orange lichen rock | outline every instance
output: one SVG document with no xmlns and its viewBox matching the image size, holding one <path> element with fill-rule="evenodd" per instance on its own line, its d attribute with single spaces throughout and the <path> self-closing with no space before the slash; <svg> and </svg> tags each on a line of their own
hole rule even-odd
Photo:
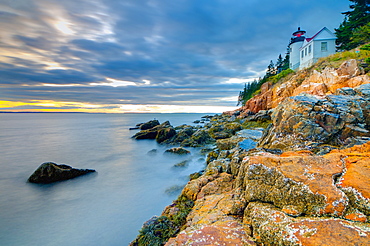
<svg viewBox="0 0 370 246">
<path fill-rule="evenodd" d="M 250 238 L 246 232 L 242 224 L 234 220 L 227 220 L 225 221 L 217 221 L 216 223 L 208 225 L 203 225 L 195 228 L 191 227 L 183 231 L 175 238 L 170 239 L 165 245 L 168 246 L 173 246 L 192 245 L 196 246 L 201 245 L 231 245 L 238 246 L 257 245 Z"/>
<path fill-rule="evenodd" d="M 304 213 L 312 215 L 321 215 L 348 216 L 346 209 L 351 207 L 368 216 L 370 215 L 370 142 L 359 146 L 340 150 L 334 150 L 323 156 L 315 156 L 310 151 L 285 152 L 279 156 L 265 153 L 258 153 L 254 156 L 249 156 L 244 159 L 237 178 L 237 183 L 245 189 L 245 197 L 246 201 L 253 201 L 257 200 L 271 203 L 280 208 L 287 214 L 294 216 Z M 361 221 L 364 219 L 356 219 L 352 216 L 350 220 Z"/>
<path fill-rule="evenodd" d="M 240 190 L 235 190 L 224 194 L 210 195 L 196 201 L 192 211 L 190 213 L 187 218 L 187 225 L 191 225 L 191 226 L 203 224 L 211 224 L 216 221 L 225 219 L 232 215 L 242 214 L 246 204 L 245 200 L 240 196 Z"/>
<path fill-rule="evenodd" d="M 230 174 L 225 173 L 217 174 L 210 175 L 204 175 L 197 179 L 189 181 L 182 191 L 182 195 L 194 201 L 198 199 L 203 197 L 208 194 L 221 194 L 219 193 L 230 191 L 231 187 L 232 187 L 230 183 L 232 179 Z"/>
<path fill-rule="evenodd" d="M 197 180 L 191 181 L 193 187 L 200 187 L 199 191 L 189 197 L 197 197 L 193 208 L 187 217 L 186 229 L 179 233 L 175 238 L 171 238 L 165 246 L 186 245 L 256 245 L 250 238 L 251 233 L 249 227 L 244 225 L 237 217 L 242 215 L 247 204 L 241 194 L 241 189 L 237 189 L 231 190 L 232 184 L 231 175 L 223 173 L 214 179 L 210 179 L 207 184 L 200 185 L 204 180 L 199 179 L 197 185 L 194 185 Z M 188 189 L 187 195 L 189 191 L 195 189 Z"/>
<path fill-rule="evenodd" d="M 259 96 L 254 97 L 246 102 L 245 109 L 247 109 L 251 112 L 256 113 L 262 110 L 270 109 L 271 107 L 270 103 L 273 101 L 273 91 L 269 88 L 271 88 L 271 83 L 264 83 L 261 87 L 261 94 L 257 95 Z"/>
<path fill-rule="evenodd" d="M 281 211 L 290 216 L 295 217 L 300 216 L 301 214 L 299 210 L 299 208 L 298 210 L 295 206 L 289 205 L 285 206 L 284 206 Z"/>
<path fill-rule="evenodd" d="M 314 220 L 304 219 L 300 221 L 292 223 L 288 225 L 288 229 L 294 231 L 293 234 L 301 245 L 313 246 L 320 245 L 338 245 L 336 246 L 345 245 L 370 245 L 370 233 L 368 227 L 362 227 L 361 224 L 357 224 L 342 220 L 338 219 L 332 219 Z"/>
<path fill-rule="evenodd" d="M 341 150 L 334 150 L 326 156 L 335 155 L 341 155 L 345 166 L 345 173 L 340 179 L 337 185 L 347 195 L 350 200 L 350 205 L 361 212 L 368 216 L 370 215 L 370 148 L 370 142 L 367 142 L 366 144 L 354 146 L 354 147 Z"/>
<path fill-rule="evenodd" d="M 339 187 L 346 188 L 353 188 L 360 193 L 361 193 L 364 198 L 369 199 L 370 197 L 370 142 L 362 145 L 355 146 L 347 149 L 336 151 L 334 152 L 340 153 L 345 156 L 346 156 L 345 161 L 346 171 L 338 184 Z"/>
<path fill-rule="evenodd" d="M 353 221 L 363 222 L 367 222 L 367 217 L 362 213 L 349 213 L 351 214 L 347 214 L 345 217 L 345 219 Z"/>
<path fill-rule="evenodd" d="M 187 215 L 185 228 L 176 237 L 169 240 L 165 246 L 186 245 L 329 245 L 335 246 L 348 245 L 370 245 L 370 226 L 367 222 L 370 215 L 370 180 L 370 142 L 361 145 L 339 150 L 334 150 L 323 156 L 314 155 L 311 151 L 292 151 L 277 155 L 266 152 L 255 152 L 240 159 L 236 176 L 225 173 L 203 176 L 198 179 L 190 181 L 183 191 L 183 195 L 194 200 L 194 205 L 191 212 Z"/>
<path fill-rule="evenodd" d="M 204 186 L 210 182 L 211 182 L 217 178 L 218 174 L 213 174 L 215 175 L 204 175 L 200 177 L 197 179 L 189 181 L 187 185 L 184 188 L 182 192 L 182 195 L 192 200 L 196 200 L 198 194 Z"/>
<path fill-rule="evenodd" d="M 348 199 L 342 191 L 335 186 L 333 177 L 342 173 L 344 169 L 343 164 L 335 158 L 335 161 L 319 156 L 313 156 L 308 152 L 291 152 L 280 155 L 258 155 L 245 158 L 244 163 L 237 179 L 239 183 L 245 188 L 245 198 L 248 202 L 257 200 L 272 203 L 276 206 L 281 208 L 289 206 L 294 206 L 295 214 L 304 213 L 314 215 L 321 215 L 328 214 L 339 216 L 343 214 L 348 203 Z"/>
<path fill-rule="evenodd" d="M 264 245 L 298 245 L 305 246 L 328 245 L 338 246 L 357 245 L 370 245 L 370 228 L 368 224 L 351 222 L 342 219 L 326 218 L 311 218 L 307 217 L 301 218 L 293 218 L 286 215 L 270 204 L 252 202 L 247 207 L 243 218 L 252 225 L 255 238 Z"/>
<path fill-rule="evenodd" d="M 303 156 L 311 156 L 315 155 L 310 151 L 304 150 L 300 151 L 288 151 L 281 154 L 280 157 L 286 157 Z"/>
<path fill-rule="evenodd" d="M 197 195 L 197 199 L 200 199 L 208 195 L 212 194 L 218 194 L 225 193 L 231 190 L 232 188 L 231 183 L 232 179 L 232 175 L 225 173 L 221 173 L 218 178 L 213 181 L 206 184 Z"/>
<path fill-rule="evenodd" d="M 343 188 L 347 188 L 352 187 L 357 191 L 361 193 L 364 198 L 369 199 L 370 197 L 370 157 L 349 157 L 345 159 L 347 171 L 346 172 L 340 181 L 341 182 L 337 185 Z"/>
</svg>

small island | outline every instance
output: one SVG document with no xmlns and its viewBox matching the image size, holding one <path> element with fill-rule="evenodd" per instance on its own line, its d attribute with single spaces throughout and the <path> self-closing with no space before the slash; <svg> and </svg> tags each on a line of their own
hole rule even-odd
<svg viewBox="0 0 370 246">
<path fill-rule="evenodd" d="M 79 176 L 94 172 L 96 172 L 95 170 L 91 169 L 79 169 L 73 168 L 70 166 L 63 164 L 58 164 L 51 162 L 47 162 L 40 165 L 29 178 L 28 182 L 32 183 L 36 183 L 45 184 L 71 179 Z"/>
</svg>

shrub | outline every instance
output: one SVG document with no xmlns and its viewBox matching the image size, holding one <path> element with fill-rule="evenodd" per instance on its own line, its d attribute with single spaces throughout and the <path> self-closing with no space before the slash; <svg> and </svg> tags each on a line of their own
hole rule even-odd
<svg viewBox="0 0 370 246">
<path fill-rule="evenodd" d="M 174 215 L 170 215 L 169 218 L 174 224 L 174 226 L 178 228 L 178 232 L 180 230 L 183 225 L 185 225 L 187 216 L 190 212 L 192 209 L 194 205 L 194 201 L 193 201 L 182 195 L 181 194 L 175 202 L 175 207 L 179 209 Z"/>
<path fill-rule="evenodd" d="M 177 211 L 173 214 L 169 214 L 154 218 L 145 223 L 139 232 L 139 234 L 135 240 L 133 241 L 131 245 L 136 246 L 163 246 L 168 239 L 177 235 L 186 222 L 186 218 L 189 213 L 194 205 L 194 201 L 193 201 L 182 195 L 181 194 L 175 202 L 174 200 L 174 205 Z"/>
<path fill-rule="evenodd" d="M 370 44 L 366 44 L 361 47 L 360 46 L 360 50 L 363 50 L 370 51 Z"/>
<path fill-rule="evenodd" d="M 256 90 L 252 95 L 252 98 L 257 95 L 261 93 L 261 89 Z"/>
<path fill-rule="evenodd" d="M 280 73 L 269 78 L 268 81 L 272 82 L 272 84 L 275 84 L 276 83 L 290 74 L 294 73 L 295 72 L 291 69 L 287 69 L 285 70 L 284 70 Z"/>
<path fill-rule="evenodd" d="M 161 216 L 157 218 L 150 222 L 139 231 L 139 234 L 136 240 L 134 245 L 143 246 L 160 246 L 164 244 L 175 232 L 173 230 L 173 223 L 165 216 Z"/>
</svg>

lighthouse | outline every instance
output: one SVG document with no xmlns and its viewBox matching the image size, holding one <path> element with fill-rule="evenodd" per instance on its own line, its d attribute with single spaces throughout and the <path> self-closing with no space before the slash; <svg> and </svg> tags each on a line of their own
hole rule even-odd
<svg viewBox="0 0 370 246">
<path fill-rule="evenodd" d="M 299 68 L 300 64 L 300 48 L 302 47 L 304 40 L 305 42 L 305 37 L 306 31 L 300 29 L 300 27 L 298 27 L 298 30 L 293 33 L 292 36 L 291 40 L 289 44 L 290 59 L 289 64 L 290 69 L 295 70 L 296 70 Z"/>
<path fill-rule="evenodd" d="M 298 70 L 310 67 L 316 62 L 317 62 L 319 58 L 327 56 L 336 53 L 336 48 L 335 43 L 336 37 L 329 29 L 325 27 L 323 28 L 313 36 L 310 38 L 305 38 L 306 31 L 302 30 L 298 26 L 298 30 L 293 33 L 289 45 L 289 53 L 290 57 L 289 64 L 290 69 L 294 70 Z"/>
</svg>

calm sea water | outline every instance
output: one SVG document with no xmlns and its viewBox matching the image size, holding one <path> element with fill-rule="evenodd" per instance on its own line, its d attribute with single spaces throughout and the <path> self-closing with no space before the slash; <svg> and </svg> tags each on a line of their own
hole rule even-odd
<svg viewBox="0 0 370 246">
<path fill-rule="evenodd" d="M 204 168 L 204 160 L 194 148 L 191 156 L 179 157 L 162 155 L 167 147 L 150 140 L 134 140 L 130 138 L 136 131 L 129 131 L 136 123 L 143 122 L 156 118 L 162 122 L 168 120 L 175 126 L 185 123 L 189 124 L 193 121 L 200 118 L 203 114 L 0 114 L 0 245 L 70 246 L 75 245 L 126 245 L 134 239 L 143 222 L 155 215 L 159 215 L 165 206 L 177 197 L 180 191 L 168 192 L 187 183 L 189 174 Z M 77 168 L 89 168 L 96 169 L 97 173 L 79 177 L 71 180 L 45 185 L 26 183 L 27 179 L 40 164 L 48 161 L 70 165 Z M 176 164 L 187 159 L 191 160 L 187 167 L 172 167 Z M 153 149 L 157 149 L 157 155 L 146 154 Z"/>
</svg>

